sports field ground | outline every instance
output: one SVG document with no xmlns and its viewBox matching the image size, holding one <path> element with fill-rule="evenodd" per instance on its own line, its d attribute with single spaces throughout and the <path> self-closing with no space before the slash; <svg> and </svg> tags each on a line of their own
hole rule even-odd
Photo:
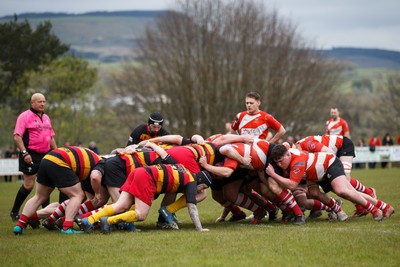
<svg viewBox="0 0 400 267">
<path fill-rule="evenodd" d="M 203 202 L 198 204 L 201 220 L 204 227 L 209 228 L 209 232 L 196 232 L 185 209 L 178 212 L 178 219 L 183 222 L 180 230 L 158 230 L 155 226 L 160 199 L 154 201 L 151 212 L 145 222 L 135 223 L 140 232 L 115 231 L 108 235 L 104 235 L 99 232 L 68 236 L 62 235 L 58 232 L 45 229 L 25 229 L 23 236 L 14 236 L 12 229 L 14 224 L 8 215 L 16 193 L 21 183 L 8 183 L 0 182 L 0 252 L 2 256 L 0 266 L 292 266 L 400 266 L 400 168 L 352 171 L 353 176 L 365 184 L 376 189 L 378 198 L 396 207 L 396 213 L 389 219 L 379 223 L 372 219 L 371 215 L 359 218 L 351 218 L 345 222 L 328 222 L 326 214 L 301 226 L 264 220 L 258 225 L 250 225 L 248 220 L 231 223 L 214 223 L 222 208 L 210 198 L 211 194 L 208 188 L 208 198 Z M 354 209 L 353 205 L 345 201 L 344 209 L 350 216 Z M 53 194 L 52 199 L 56 200 L 59 194 Z"/>
</svg>

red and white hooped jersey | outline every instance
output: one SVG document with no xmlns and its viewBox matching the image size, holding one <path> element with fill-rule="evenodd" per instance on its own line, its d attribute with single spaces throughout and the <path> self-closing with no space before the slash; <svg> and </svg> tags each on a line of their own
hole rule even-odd
<svg viewBox="0 0 400 267">
<path fill-rule="evenodd" d="M 329 119 L 326 123 L 326 134 L 331 135 L 343 135 L 350 130 L 349 129 L 347 122 L 343 119 L 341 118 L 339 118 L 335 121 L 331 119 Z"/>
<path fill-rule="evenodd" d="M 312 153 L 295 149 L 288 149 L 292 156 L 292 159 L 290 165 L 290 180 L 294 181 L 297 183 L 299 183 L 303 177 L 307 180 L 312 180 L 319 181 L 323 180 L 329 166 L 335 161 L 336 157 L 334 154 L 322 152 Z"/>
<path fill-rule="evenodd" d="M 222 137 L 224 135 L 222 134 L 215 134 L 205 139 L 205 141 L 212 142 L 213 142 L 218 139 Z"/>
<path fill-rule="evenodd" d="M 343 147 L 343 136 L 339 135 L 327 135 L 321 136 L 317 135 L 319 136 L 309 136 L 298 141 L 296 144 L 299 144 L 302 150 L 310 152 L 319 152 L 322 150 L 323 146 L 325 146 L 333 150 L 335 154 L 336 154 L 339 149 Z"/>
<path fill-rule="evenodd" d="M 251 165 L 254 170 L 261 170 L 265 168 L 267 161 L 267 157 L 269 149 L 269 143 L 268 141 L 256 138 L 253 143 L 248 144 L 242 143 L 235 143 L 225 145 L 230 146 L 234 148 L 241 156 L 251 156 Z M 236 169 L 239 164 L 237 161 L 226 157 L 224 161 L 224 166 L 229 168 Z"/>
<path fill-rule="evenodd" d="M 268 135 L 269 129 L 273 129 L 274 131 L 278 131 L 282 125 L 271 115 L 263 111 L 259 111 L 257 114 L 251 115 L 246 111 L 238 113 L 235 118 L 231 125 L 231 129 L 238 131 L 240 135 L 246 134 L 254 136 L 262 139 L 266 139 L 267 135 Z"/>
</svg>

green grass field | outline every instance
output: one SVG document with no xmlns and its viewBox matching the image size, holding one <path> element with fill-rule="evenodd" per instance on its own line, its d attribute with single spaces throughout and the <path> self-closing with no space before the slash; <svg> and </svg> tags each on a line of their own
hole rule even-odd
<svg viewBox="0 0 400 267">
<path fill-rule="evenodd" d="M 203 225 L 211 231 L 200 233 L 195 231 L 186 210 L 182 210 L 176 215 L 184 223 L 179 231 L 162 231 L 155 228 L 160 199 L 156 200 L 146 222 L 135 223 L 140 232 L 115 231 L 109 235 L 99 233 L 65 236 L 57 232 L 44 229 L 25 229 L 23 236 L 14 236 L 12 230 L 14 225 L 8 214 L 20 183 L 8 183 L 0 182 L 0 236 L 1 266 L 215 266 L 400 266 L 400 214 L 396 213 L 389 219 L 382 222 L 375 222 L 370 215 L 362 218 L 352 218 L 345 222 L 326 222 L 326 215 L 313 221 L 309 221 L 303 226 L 298 226 L 276 222 L 269 223 L 265 221 L 258 225 L 250 225 L 248 221 L 232 223 L 213 223 L 222 210 L 210 197 L 198 205 Z M 365 184 L 376 188 L 378 197 L 400 210 L 400 168 L 391 169 L 359 170 L 353 171 L 353 176 Z M 346 201 L 343 209 L 350 215 L 355 207 Z M 54 194 L 54 200 L 58 194 Z"/>
</svg>

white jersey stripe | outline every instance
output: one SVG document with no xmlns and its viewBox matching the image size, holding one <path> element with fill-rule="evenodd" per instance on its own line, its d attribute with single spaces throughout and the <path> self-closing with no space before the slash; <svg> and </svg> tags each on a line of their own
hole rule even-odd
<svg viewBox="0 0 400 267">
<path fill-rule="evenodd" d="M 245 125 L 251 121 L 255 120 L 256 118 L 260 117 L 260 113 L 259 113 L 255 115 L 248 115 L 248 114 L 244 116 L 240 122 L 238 129 L 240 129 L 245 126 Z"/>
<path fill-rule="evenodd" d="M 320 180 L 321 180 L 325 174 L 326 173 L 324 164 L 326 157 L 326 153 L 318 153 L 318 155 L 317 160 L 315 164 L 316 172 L 319 181 Z"/>
<path fill-rule="evenodd" d="M 265 165 L 267 160 L 267 156 L 263 150 L 259 147 L 257 142 L 254 142 L 253 144 L 253 148 L 256 152 L 261 162 Z"/>
<path fill-rule="evenodd" d="M 338 136 L 332 135 L 331 135 L 329 139 L 329 145 L 328 147 L 332 149 L 336 155 L 338 148 L 337 150 L 336 144 Z"/>
</svg>

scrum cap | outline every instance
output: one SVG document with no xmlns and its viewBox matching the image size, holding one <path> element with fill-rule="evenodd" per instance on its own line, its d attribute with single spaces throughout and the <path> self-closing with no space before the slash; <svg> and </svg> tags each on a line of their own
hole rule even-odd
<svg viewBox="0 0 400 267">
<path fill-rule="evenodd" d="M 150 114 L 148 120 L 148 124 L 159 125 L 161 126 L 163 123 L 163 117 L 161 113 L 157 112 L 154 112 Z"/>
</svg>

